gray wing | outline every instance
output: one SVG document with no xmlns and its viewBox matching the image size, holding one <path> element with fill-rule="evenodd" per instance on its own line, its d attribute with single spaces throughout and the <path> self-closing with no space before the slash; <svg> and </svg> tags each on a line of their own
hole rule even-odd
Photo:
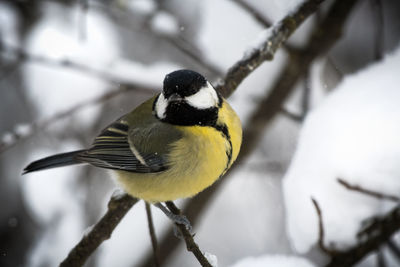
<svg viewBox="0 0 400 267">
<path fill-rule="evenodd" d="M 167 169 L 165 158 L 159 153 L 148 151 L 141 151 L 128 141 L 129 137 L 129 127 L 126 121 L 120 119 L 112 124 L 102 131 L 92 144 L 91 148 L 79 154 L 78 159 L 98 167 L 117 170 L 139 173 L 151 173 L 163 171 Z"/>
</svg>

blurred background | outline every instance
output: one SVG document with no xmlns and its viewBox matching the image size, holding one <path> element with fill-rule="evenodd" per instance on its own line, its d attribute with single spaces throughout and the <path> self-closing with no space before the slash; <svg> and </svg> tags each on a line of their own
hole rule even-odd
<svg viewBox="0 0 400 267">
<path fill-rule="evenodd" d="M 87 166 L 79 166 L 56 169 L 21 176 L 22 170 L 30 161 L 52 154 L 87 147 L 99 131 L 110 122 L 129 111 L 160 90 L 165 74 L 180 68 L 194 69 L 204 75 L 216 85 L 231 66 L 257 43 L 263 30 L 283 17 L 302 1 L 296 0 L 249 0 L 245 1 L 229 0 L 113 0 L 1 1 L 0 7 L 0 266 L 57 266 L 90 226 L 97 222 L 105 211 L 110 197 L 116 186 L 106 171 Z M 261 138 L 249 155 L 241 159 L 212 196 L 206 198 L 207 204 L 194 223 L 195 238 L 201 248 L 217 256 L 220 266 L 229 266 L 246 257 L 268 254 L 296 254 L 291 245 L 285 229 L 285 209 L 282 192 L 282 179 L 294 154 L 302 123 L 308 112 L 318 105 L 345 77 L 383 58 L 385 54 L 395 49 L 400 39 L 400 0 L 360 0 L 351 11 L 344 25 L 341 38 L 333 43 L 329 52 L 316 57 L 293 87 L 291 95 L 265 128 L 249 124 L 264 98 L 274 87 L 289 60 L 290 51 L 307 51 L 307 41 L 313 29 L 319 25 L 333 1 L 326 1 L 317 13 L 308 19 L 276 54 L 273 61 L 265 62 L 240 85 L 229 101 L 242 120 L 244 130 L 259 128 Z M 151 245 L 148 233 L 144 203 L 134 206 L 114 232 L 111 239 L 101 245 L 86 266 L 148 266 L 151 262 Z M 165 266 L 197 266 L 194 258 L 180 241 L 178 247 L 165 257 Z M 170 223 L 160 211 L 153 209 L 156 229 L 160 242 L 171 229 Z M 314 249 L 305 256 L 318 263 L 326 258 Z M 376 266 L 375 255 L 371 255 L 359 266 Z M 178 201 L 178 205 L 183 207 L 187 201 Z"/>
</svg>

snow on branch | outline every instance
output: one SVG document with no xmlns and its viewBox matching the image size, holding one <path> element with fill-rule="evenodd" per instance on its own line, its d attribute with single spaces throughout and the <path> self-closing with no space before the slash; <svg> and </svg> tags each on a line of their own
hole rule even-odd
<svg viewBox="0 0 400 267">
<path fill-rule="evenodd" d="M 355 246 L 347 250 L 334 253 L 329 264 L 326 265 L 326 267 L 335 267 L 352 266 L 363 258 L 370 253 L 380 248 L 380 246 L 389 241 L 393 234 L 400 230 L 400 204 L 393 209 L 386 215 L 380 218 L 376 218 L 372 224 L 368 228 L 368 232 L 366 238 Z"/>
<path fill-rule="evenodd" d="M 385 243 L 394 244 L 389 240 L 396 232 L 400 230 L 400 205 L 398 205 L 389 212 L 389 213 L 382 217 L 374 218 L 372 223 L 358 233 L 359 243 L 351 248 L 344 250 L 339 250 L 333 247 L 327 247 L 324 243 L 324 228 L 322 211 L 317 201 L 313 197 L 312 202 L 315 208 L 318 217 L 319 237 L 318 242 L 320 249 L 330 256 L 331 256 L 330 262 L 325 267 L 335 267 L 352 266 L 358 262 L 370 253 L 379 249 L 379 247 Z M 392 200 L 394 199 L 385 197 L 385 194 L 364 189 L 358 186 L 356 187 L 350 185 L 342 179 L 338 179 L 338 182 L 346 187 L 347 189 L 358 192 L 381 199 L 383 198 Z"/>
<path fill-rule="evenodd" d="M 251 51 L 246 52 L 242 59 L 240 60 L 230 68 L 223 82 L 217 86 L 217 88 L 223 96 L 228 97 L 238 86 L 244 79 L 266 60 L 272 60 L 277 50 L 305 20 L 307 18 L 316 11 L 318 7 L 324 0 L 309 0 L 303 2 L 297 9 L 272 26 L 270 30 L 266 36 L 267 38 L 261 42 L 259 46 Z"/>
</svg>

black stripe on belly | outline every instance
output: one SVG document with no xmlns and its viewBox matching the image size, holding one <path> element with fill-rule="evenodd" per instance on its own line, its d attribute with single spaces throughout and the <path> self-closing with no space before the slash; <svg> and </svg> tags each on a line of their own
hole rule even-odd
<svg viewBox="0 0 400 267">
<path fill-rule="evenodd" d="M 224 138 L 229 142 L 229 149 L 226 150 L 226 153 L 228 160 L 225 168 L 221 175 L 222 176 L 227 171 L 232 160 L 232 144 L 230 135 L 227 127 L 226 124 L 219 125 L 217 124 L 212 126 L 214 128 L 221 133 Z"/>
</svg>

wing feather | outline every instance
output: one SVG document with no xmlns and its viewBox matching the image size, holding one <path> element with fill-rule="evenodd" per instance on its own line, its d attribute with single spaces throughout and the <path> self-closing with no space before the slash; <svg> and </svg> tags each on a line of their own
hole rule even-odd
<svg viewBox="0 0 400 267">
<path fill-rule="evenodd" d="M 138 150 L 138 149 L 128 142 L 128 135 L 129 127 L 123 119 L 120 119 L 112 124 L 101 132 L 101 133 L 95 140 L 92 145 L 92 147 L 79 155 L 79 159 L 95 166 L 110 169 L 121 170 L 139 173 L 147 173 L 158 172 L 168 169 L 165 165 L 165 159 L 156 153 L 150 153 L 146 154 Z"/>
</svg>

